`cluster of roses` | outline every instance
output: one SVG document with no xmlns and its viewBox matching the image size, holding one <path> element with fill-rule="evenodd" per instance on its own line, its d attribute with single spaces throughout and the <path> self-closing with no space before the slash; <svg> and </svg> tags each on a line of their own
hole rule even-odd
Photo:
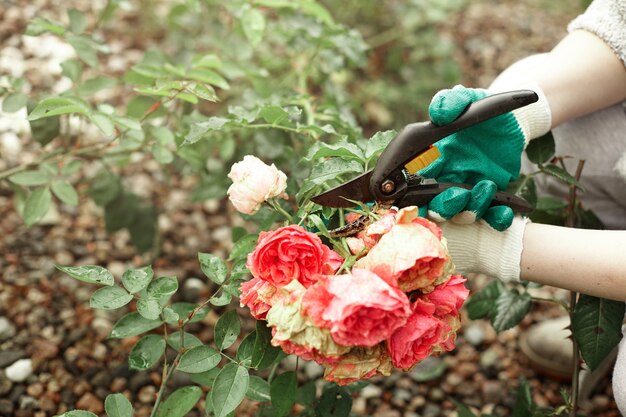
<svg viewBox="0 0 626 417">
<path fill-rule="evenodd" d="M 417 207 L 388 210 L 356 236 L 347 239 L 350 250 L 357 258 L 349 273 L 335 275 L 345 261 L 340 255 L 324 244 L 318 236 L 297 225 L 291 225 L 260 234 L 255 250 L 249 255 L 247 265 L 254 278 L 241 285 L 241 304 L 247 306 L 257 320 L 266 320 L 272 331 L 272 344 L 281 347 L 286 353 L 295 354 L 307 360 L 313 360 L 325 367 L 325 380 L 346 384 L 378 374 L 389 375 L 393 368 L 408 369 L 429 356 L 452 350 L 460 324 L 459 311 L 468 294 L 463 276 L 456 275 L 439 228 L 433 223 L 417 215 Z"/>
</svg>

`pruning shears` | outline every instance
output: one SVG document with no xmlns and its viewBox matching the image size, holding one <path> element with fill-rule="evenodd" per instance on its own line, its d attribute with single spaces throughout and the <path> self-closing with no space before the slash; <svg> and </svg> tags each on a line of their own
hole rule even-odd
<svg viewBox="0 0 626 417">
<path fill-rule="evenodd" d="M 430 122 L 422 122 L 409 124 L 391 141 L 381 154 L 374 169 L 310 199 L 314 202 L 324 206 L 339 208 L 355 207 L 355 201 L 364 203 L 375 201 L 385 206 L 393 205 L 399 208 L 414 205 L 421 206 L 426 204 L 441 192 L 451 187 L 473 188 L 472 184 L 440 183 L 433 179 L 423 178 L 415 173 L 432 162 L 439 156 L 439 152 L 433 144 L 439 140 L 454 133 L 537 101 L 539 96 L 531 90 L 519 90 L 492 95 L 470 104 L 459 117 L 447 125 L 437 126 Z M 525 213 L 532 211 L 532 207 L 525 199 L 506 192 L 498 192 L 490 205 L 507 205 L 516 212 Z"/>
</svg>

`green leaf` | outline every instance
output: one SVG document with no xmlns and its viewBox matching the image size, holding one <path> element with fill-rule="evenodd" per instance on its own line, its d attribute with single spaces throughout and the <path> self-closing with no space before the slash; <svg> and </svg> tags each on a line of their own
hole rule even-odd
<svg viewBox="0 0 626 417">
<path fill-rule="evenodd" d="M 210 118 L 205 122 L 201 122 L 191 125 L 190 131 L 186 136 L 181 146 L 189 145 L 197 142 L 203 138 L 207 134 L 212 131 L 219 130 L 227 124 L 230 120 L 226 118 L 220 117 L 215 116 Z"/>
<path fill-rule="evenodd" d="M 234 310 L 230 310 L 223 314 L 218 320 L 215 326 L 214 337 L 216 346 L 222 351 L 232 345 L 236 341 L 240 331 L 240 321 L 236 311 Z"/>
<path fill-rule="evenodd" d="M 107 310 L 119 308 L 129 303 L 133 299 L 133 295 L 128 293 L 127 291 L 120 287 L 114 286 L 107 286 L 99 289 L 93 293 L 90 299 L 90 307 L 96 309 L 103 309 Z"/>
<path fill-rule="evenodd" d="M 584 187 L 570 174 L 567 171 L 560 167 L 552 164 L 549 164 L 541 167 L 541 171 L 545 173 L 555 177 L 569 185 L 575 186 L 584 192 Z"/>
<path fill-rule="evenodd" d="M 153 155 L 155 160 L 161 164 L 166 165 L 172 163 L 174 160 L 174 155 L 172 151 L 165 147 L 155 142 L 152 146 L 151 151 Z"/>
<path fill-rule="evenodd" d="M 200 387 L 194 386 L 188 386 L 177 389 L 158 407 L 157 417 L 183 417 L 193 408 L 202 396 L 202 391 Z"/>
<path fill-rule="evenodd" d="M 333 158 L 316 164 L 313 168 L 309 177 L 309 180 L 315 184 L 322 184 L 331 179 L 337 179 L 338 176 L 349 173 L 360 173 L 364 170 L 362 166 L 359 162 L 352 160 L 348 161 L 340 158 Z"/>
<path fill-rule="evenodd" d="M 296 402 L 302 405 L 311 406 L 316 401 L 317 391 L 314 379 L 298 387 L 296 398 Z"/>
<path fill-rule="evenodd" d="M 140 291 L 147 287 L 153 277 L 153 271 L 151 265 L 140 268 L 131 268 L 124 272 L 121 279 L 124 286 L 130 293 L 135 293 Z"/>
<path fill-rule="evenodd" d="M 44 146 L 48 144 L 60 134 L 60 116 L 55 116 L 50 118 L 35 120 L 29 120 L 29 122 L 33 139 L 42 146 Z M 28 108 L 30 112 L 31 107 L 29 104 Z"/>
<path fill-rule="evenodd" d="M 47 187 L 40 187 L 42 188 L 37 188 L 32 191 L 26 200 L 23 211 L 23 215 L 24 221 L 27 227 L 32 226 L 44 217 L 50 207 L 52 199 L 50 191 Z"/>
<path fill-rule="evenodd" d="M 146 299 L 141 299 L 137 301 L 137 312 L 143 317 L 150 320 L 155 320 L 159 318 L 163 308 L 163 306 L 159 300 L 152 298 Z"/>
<path fill-rule="evenodd" d="M 203 345 L 202 341 L 192 334 L 184 332 L 182 338 L 180 332 L 176 332 L 168 337 L 167 344 L 175 350 L 178 351 L 182 348 L 189 349 L 199 346 Z M 181 343 L 181 338 L 182 340 L 183 343 Z"/>
<path fill-rule="evenodd" d="M 225 281 L 228 273 L 227 265 L 222 259 L 212 254 L 199 252 L 198 257 L 200 263 L 201 269 L 206 276 L 213 282 L 220 285 Z"/>
<path fill-rule="evenodd" d="M 79 58 L 88 65 L 92 67 L 98 67 L 98 53 L 97 51 L 99 46 L 97 44 L 92 38 L 82 35 L 72 35 L 67 37 L 67 41 L 75 50 Z"/>
<path fill-rule="evenodd" d="M 125 315 L 115 323 L 109 337 L 112 338 L 124 338 L 141 334 L 158 327 L 163 323 L 159 320 L 152 320 L 146 319 L 136 312 L 132 312 Z"/>
<path fill-rule="evenodd" d="M 78 410 L 71 410 L 73 411 L 68 411 L 60 415 L 56 416 L 57 417 L 98 417 L 97 415 L 88 411 Z"/>
<path fill-rule="evenodd" d="M 197 68 L 193 69 L 186 74 L 186 78 L 187 78 L 205 83 L 216 86 L 222 89 L 227 90 L 231 87 L 230 86 L 226 79 L 216 72 L 212 70 L 204 68 Z M 208 86 L 213 95 L 215 96 L 215 91 Z"/>
<path fill-rule="evenodd" d="M 78 85 L 81 77 L 83 64 L 79 60 L 75 59 L 70 59 L 61 63 L 60 65 L 62 69 L 62 74 L 72 80 L 74 84 Z"/>
<path fill-rule="evenodd" d="M 115 132 L 115 126 L 113 122 L 109 116 L 102 113 L 94 113 L 89 116 L 89 118 L 95 126 L 99 128 L 106 137 L 111 137 Z"/>
<path fill-rule="evenodd" d="M 87 114 L 91 114 L 91 109 L 88 103 L 76 97 L 52 97 L 41 100 L 28 116 L 28 120 L 32 121 L 48 117 L 64 114 L 74 113 Z"/>
<path fill-rule="evenodd" d="M 266 402 L 271 400 L 270 391 L 270 386 L 268 382 L 262 378 L 257 376 L 250 376 L 248 389 L 246 393 L 247 397 L 253 400 L 262 402 Z"/>
<path fill-rule="evenodd" d="M 501 292 L 496 302 L 496 307 L 493 315 L 491 318 L 492 325 L 497 332 L 500 332 L 511 328 L 518 324 L 526 315 L 529 312 L 532 305 L 531 295 L 525 292 L 520 294 L 515 288 Z"/>
<path fill-rule="evenodd" d="M 179 302 L 171 305 L 172 310 L 178 315 L 180 319 L 187 320 L 192 311 L 194 311 L 198 306 L 198 304 L 192 303 L 183 302 Z M 207 315 L 209 311 L 209 307 L 203 306 L 195 312 L 193 316 L 189 322 L 193 323 L 201 321 Z M 172 324 L 177 324 L 175 323 L 169 323 Z"/>
<path fill-rule="evenodd" d="M 73 159 L 64 165 L 61 170 L 61 174 L 65 176 L 69 176 L 79 171 L 82 166 L 83 162 L 81 160 L 77 159 Z"/>
<path fill-rule="evenodd" d="M 181 357 L 177 370 L 188 373 L 199 373 L 208 371 L 214 368 L 220 363 L 221 359 L 220 353 L 208 346 L 201 345 L 193 348 L 184 353 Z"/>
<path fill-rule="evenodd" d="M 454 404 L 457 408 L 458 417 L 477 417 L 468 407 L 458 401 L 454 399 L 452 399 L 452 400 Z"/>
<path fill-rule="evenodd" d="M 549 161 L 555 155 L 555 142 L 551 132 L 549 132 L 541 137 L 531 140 L 528 144 L 525 150 L 528 158 L 530 161 L 536 164 L 543 164 Z"/>
<path fill-rule="evenodd" d="M 576 305 L 572 322 L 573 335 L 579 346 L 583 358 L 592 371 L 596 369 L 602 361 L 620 341 L 622 337 L 622 325 L 625 309 L 625 302 L 604 299 L 581 294 Z"/>
<path fill-rule="evenodd" d="M 133 222 L 127 227 L 131 235 L 131 241 L 139 253 L 142 253 L 152 249 L 157 235 L 157 225 L 158 215 L 154 206 L 138 206 Z"/>
<path fill-rule="evenodd" d="M 57 23 L 41 17 L 36 17 L 31 20 L 26 29 L 25 35 L 30 36 L 39 36 L 47 32 L 49 32 L 58 35 L 63 35 L 65 32 L 65 28 L 61 25 Z"/>
<path fill-rule="evenodd" d="M 249 382 L 249 374 L 247 368 L 238 365 L 234 363 L 229 363 L 223 367 L 215 380 L 210 394 L 216 417 L 225 417 L 237 408 L 244 398 L 248 388 Z"/>
<path fill-rule="evenodd" d="M 236 359 L 240 364 L 249 366 L 251 361 L 254 345 L 256 338 L 256 331 L 253 331 L 246 335 L 238 347 L 236 355 Z"/>
<path fill-rule="evenodd" d="M 505 289 L 501 281 L 497 280 L 494 280 L 478 292 L 472 295 L 470 299 L 465 303 L 465 307 L 468 312 L 470 319 L 475 320 L 488 317 L 495 308 L 496 301 L 500 295 Z"/>
<path fill-rule="evenodd" d="M 334 20 L 332 16 L 328 10 L 321 4 L 314 0 L 299 0 L 298 2 L 302 11 L 318 19 L 327 25 L 332 26 L 334 25 Z"/>
<path fill-rule="evenodd" d="M 265 106 L 260 110 L 259 116 L 264 119 L 267 123 L 277 125 L 284 121 L 289 119 L 289 113 L 279 106 Z"/>
<path fill-rule="evenodd" d="M 148 285 L 147 289 L 147 293 L 149 297 L 156 298 L 166 297 L 173 294 L 177 291 L 178 287 L 178 281 L 176 277 L 172 276 L 163 276 L 165 277 L 160 277 L 154 280 Z"/>
<path fill-rule="evenodd" d="M 10 181 L 18 185 L 27 186 L 32 186 L 43 185 L 47 184 L 50 180 L 50 176 L 44 172 L 39 170 L 29 170 L 16 173 L 8 177 Z"/>
<path fill-rule="evenodd" d="M 87 25 L 87 21 L 85 15 L 81 11 L 72 8 L 67 11 L 70 23 L 70 30 L 75 34 L 81 34 L 85 29 Z"/>
<path fill-rule="evenodd" d="M 144 370 L 149 368 L 156 364 L 163 355 L 165 353 L 166 343 L 162 336 L 158 335 L 146 335 L 141 338 L 133 347 L 130 352 L 128 361 L 130 370 Z"/>
<path fill-rule="evenodd" d="M 12 113 L 16 112 L 26 106 L 28 102 L 29 97 L 25 94 L 21 93 L 13 93 L 4 97 L 2 104 L 2 111 L 8 113 Z"/>
<path fill-rule="evenodd" d="M 398 133 L 394 130 L 389 130 L 387 131 L 378 132 L 371 137 L 366 143 L 365 148 L 365 157 L 368 162 L 378 157 L 383 150 L 387 147 L 390 142 Z"/>
<path fill-rule="evenodd" d="M 243 14 L 241 23 L 243 28 L 244 33 L 249 42 L 254 46 L 259 44 L 262 40 L 265 29 L 266 23 L 264 15 L 258 9 L 250 8 L 245 10 Z"/>
<path fill-rule="evenodd" d="M 245 236 L 234 242 L 234 244 L 228 259 L 229 261 L 233 261 L 238 259 L 247 257 L 248 254 L 253 251 L 257 243 L 258 239 L 258 234 L 251 234 Z"/>
<path fill-rule="evenodd" d="M 116 393 L 118 394 L 111 394 L 107 395 L 104 405 L 108 417 L 133 417 L 133 409 L 132 405 L 128 399 L 122 394 Z"/>
<path fill-rule="evenodd" d="M 271 331 L 265 321 L 257 321 L 256 326 L 256 337 L 252 353 L 251 366 L 257 369 L 263 369 L 271 365 L 278 357 L 282 349 L 271 345 Z"/>
<path fill-rule="evenodd" d="M 193 60 L 192 67 L 194 68 L 198 67 L 205 68 L 220 68 L 223 64 L 221 60 L 217 55 L 211 54 L 207 54 L 200 57 L 195 57 Z"/>
<path fill-rule="evenodd" d="M 275 417 L 283 417 L 288 415 L 296 399 L 297 385 L 297 378 L 295 372 L 289 371 L 290 372 L 285 372 L 277 376 L 272 382 L 270 386 L 270 395 L 273 409 Z"/>
<path fill-rule="evenodd" d="M 164 321 L 169 324 L 177 324 L 180 317 L 171 307 L 167 306 L 163 308 L 162 312 L 164 317 Z"/>
<path fill-rule="evenodd" d="M 95 177 L 91 178 L 88 193 L 90 196 L 98 206 L 105 206 L 114 200 L 122 190 L 121 182 L 119 177 L 103 169 L 97 173 Z"/>
<path fill-rule="evenodd" d="M 222 368 L 216 367 L 206 372 L 204 372 L 190 375 L 190 378 L 194 383 L 205 386 L 211 388 L 217 376 Z"/>
<path fill-rule="evenodd" d="M 324 391 L 321 396 L 318 404 L 315 410 L 316 417 L 348 417 L 352 406 L 352 398 L 348 389 L 344 387 L 340 387 L 334 384 L 326 386 Z"/>
<path fill-rule="evenodd" d="M 69 182 L 57 180 L 52 182 L 51 187 L 52 191 L 63 203 L 74 206 L 78 205 L 79 199 L 78 193 L 75 189 Z"/>
<path fill-rule="evenodd" d="M 329 144 L 322 142 L 317 142 L 312 146 L 307 154 L 306 159 L 310 161 L 315 161 L 321 158 L 330 157 L 339 157 L 346 160 L 351 160 L 362 161 L 364 157 L 363 151 L 357 145 L 345 141 L 341 141 L 335 144 Z"/>
<path fill-rule="evenodd" d="M 80 281 L 102 285 L 110 286 L 114 286 L 114 276 L 106 269 L 97 265 L 89 265 L 73 267 L 71 266 L 67 266 L 55 265 L 56 268 L 65 273 L 71 277 Z"/>
<path fill-rule="evenodd" d="M 135 220 L 137 207 L 140 204 L 139 197 L 134 194 L 122 191 L 110 202 L 106 204 L 104 214 L 106 229 L 109 232 L 114 232 L 120 230 L 133 224 Z"/>
<path fill-rule="evenodd" d="M 529 385 L 527 381 L 522 381 L 522 382 L 517 392 L 515 404 L 512 412 L 511 417 L 522 417 L 533 416 L 534 409 L 531 390 Z"/>
</svg>

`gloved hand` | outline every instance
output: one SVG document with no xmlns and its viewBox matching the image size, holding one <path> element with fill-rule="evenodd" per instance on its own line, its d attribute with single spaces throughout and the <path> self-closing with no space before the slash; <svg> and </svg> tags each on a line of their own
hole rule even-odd
<svg viewBox="0 0 626 417">
<path fill-rule="evenodd" d="M 477 222 L 467 225 L 461 225 L 450 222 L 446 222 L 439 224 L 446 240 L 448 249 L 456 267 L 457 272 L 465 275 L 469 273 L 481 273 L 498 278 L 505 282 L 520 282 L 520 264 L 523 245 L 524 230 L 529 221 L 526 217 L 515 216 L 510 227 L 502 232 L 496 231 L 484 222 Z"/>
<path fill-rule="evenodd" d="M 498 190 L 496 184 L 490 180 L 481 180 L 470 190 L 459 187 L 453 187 L 446 190 L 434 198 L 420 213 L 422 216 L 426 216 L 437 222 L 441 222 L 449 220 L 454 223 L 461 224 L 470 224 L 479 219 L 483 219 L 495 230 L 502 231 L 506 229 L 511 225 L 514 215 L 513 211 L 510 207 L 502 205 L 490 207 L 491 202 Z"/>
<path fill-rule="evenodd" d="M 500 208 L 494 211 L 485 209 L 477 210 L 478 206 L 488 205 L 496 191 L 506 189 L 507 185 L 518 177 L 521 163 L 521 155 L 529 140 L 544 135 L 551 128 L 551 115 L 547 100 L 538 85 L 528 83 L 513 86 L 506 89 L 513 90 L 529 88 L 537 92 L 539 98 L 537 102 L 489 120 L 451 135 L 435 143 L 440 153 L 440 157 L 428 166 L 419 171 L 419 175 L 442 182 L 457 182 L 477 185 L 481 180 L 491 180 L 497 189 L 491 191 L 492 184 L 483 184 L 471 193 L 454 188 L 447 190 L 434 199 L 429 205 L 428 210 L 436 220 L 447 220 L 461 212 L 468 211 L 475 214 L 474 219 L 484 218 L 493 227 L 499 230 L 506 229 L 510 220 L 502 221 L 500 217 L 510 218 L 510 214 L 499 213 Z M 435 125 L 446 125 L 457 118 L 470 103 L 477 101 L 495 92 L 479 89 L 470 89 L 460 85 L 453 88 L 440 91 L 433 98 L 429 108 L 430 117 Z M 472 218 L 472 214 L 465 215 L 465 222 Z M 480 193 L 488 191 L 484 196 Z M 460 204 L 466 200 L 466 205 Z"/>
</svg>

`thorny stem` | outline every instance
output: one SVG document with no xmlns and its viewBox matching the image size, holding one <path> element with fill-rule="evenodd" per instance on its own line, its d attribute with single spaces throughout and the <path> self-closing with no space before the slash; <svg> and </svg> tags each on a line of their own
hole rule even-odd
<svg viewBox="0 0 626 417">
<path fill-rule="evenodd" d="M 572 387 L 570 417 L 576 417 L 577 415 L 579 395 L 579 369 L 580 355 L 578 345 L 574 337 L 572 337 L 573 349 L 573 362 L 572 383 Z M 568 215 L 566 221 L 566 227 L 574 227 L 576 215 L 575 210 L 576 202 L 576 185 L 570 185 L 569 200 Z M 571 291 L 570 294 L 570 303 L 569 308 L 570 324 L 572 321 L 578 296 L 577 292 Z M 574 177 L 578 183 L 580 179 L 585 162 L 585 160 L 579 160 Z"/>
</svg>

